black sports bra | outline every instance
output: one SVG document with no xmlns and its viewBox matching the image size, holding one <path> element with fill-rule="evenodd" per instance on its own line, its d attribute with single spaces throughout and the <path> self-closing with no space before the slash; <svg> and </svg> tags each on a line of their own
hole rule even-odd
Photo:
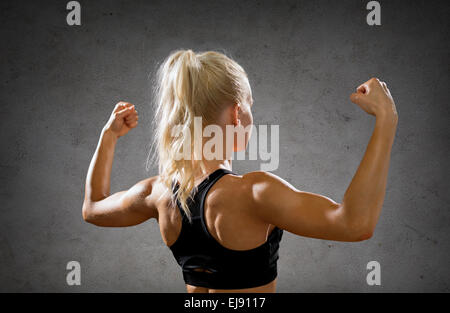
<svg viewBox="0 0 450 313">
<path fill-rule="evenodd" d="M 277 277 L 277 266 L 279 243 L 282 237 L 283 231 L 277 227 L 273 229 L 265 243 L 251 250 L 232 250 L 224 247 L 208 232 L 204 216 L 204 201 L 209 190 L 218 179 L 227 174 L 234 174 L 230 171 L 225 169 L 218 169 L 211 174 L 194 189 L 193 199 L 188 201 L 188 206 L 192 214 L 192 222 L 191 224 L 177 200 L 177 206 L 182 217 L 182 227 L 178 239 L 169 247 L 182 270 L 185 283 L 190 285 L 215 289 L 241 289 L 261 286 L 269 283 Z M 178 184 L 174 182 L 173 187 L 173 193 L 177 190 Z M 198 271 L 194 269 L 201 269 L 204 271 Z"/>
</svg>

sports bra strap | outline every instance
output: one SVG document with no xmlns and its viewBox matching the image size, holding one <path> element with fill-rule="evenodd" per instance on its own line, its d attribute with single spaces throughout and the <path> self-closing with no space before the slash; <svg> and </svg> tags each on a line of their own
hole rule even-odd
<svg viewBox="0 0 450 313">
<path fill-rule="evenodd" d="M 223 176 L 227 174 L 234 174 L 233 172 L 227 169 L 219 168 L 206 177 L 203 181 L 194 188 L 191 194 L 193 200 L 188 199 L 188 206 L 191 208 L 192 218 L 200 218 L 201 211 L 200 208 L 203 207 L 204 201 L 208 192 L 213 185 Z M 172 184 L 172 189 L 174 196 L 179 187 L 179 183 L 174 180 Z M 179 210 L 184 218 L 185 214 L 181 207 L 181 205 L 177 198 L 176 201 Z"/>
</svg>

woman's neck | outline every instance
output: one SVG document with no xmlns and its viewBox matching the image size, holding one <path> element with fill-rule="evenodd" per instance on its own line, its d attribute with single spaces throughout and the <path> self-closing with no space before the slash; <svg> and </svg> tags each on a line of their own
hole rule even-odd
<svg viewBox="0 0 450 313">
<path fill-rule="evenodd" d="M 213 172 L 218 169 L 221 168 L 225 169 L 232 170 L 232 161 L 231 159 L 228 159 L 224 160 L 205 160 L 204 162 L 204 166 L 203 170 L 200 166 L 197 167 L 195 173 L 194 171 L 194 175 L 195 183 L 196 183 L 200 182 Z"/>
</svg>

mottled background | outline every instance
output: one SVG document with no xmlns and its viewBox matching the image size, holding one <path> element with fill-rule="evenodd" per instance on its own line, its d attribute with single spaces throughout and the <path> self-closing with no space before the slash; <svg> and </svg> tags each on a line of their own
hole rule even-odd
<svg viewBox="0 0 450 313">
<path fill-rule="evenodd" d="M 446 1 L 381 1 L 383 25 L 370 27 L 366 22 L 366 1 L 82 1 L 82 26 L 66 25 L 66 1 L 1 1 L 0 58 L 1 123 L 0 291 L 39 292 L 74 291 L 185 292 L 181 273 L 168 248 L 164 246 L 155 220 L 131 228 L 100 228 L 84 222 L 81 215 L 85 176 L 101 130 L 116 102 L 124 99 L 135 104 L 140 112 L 140 126 L 118 142 L 113 169 L 111 191 L 115 192 L 129 187 L 139 180 L 157 173 L 156 168 L 144 169 L 153 132 L 150 126 L 152 116 L 150 88 L 155 66 L 174 49 L 219 50 L 235 58 L 248 72 L 255 98 L 254 115 L 256 124 L 280 124 L 280 167 L 274 172 L 302 190 L 319 193 L 340 202 L 360 162 L 374 126 L 374 119 L 348 100 L 356 86 L 374 75 L 386 81 L 396 101 L 400 119 L 392 154 L 387 191 L 382 214 L 372 240 L 355 243 L 343 243 L 305 238 L 285 233 L 280 250 L 278 292 L 362 291 L 415 292 L 449 291 L 450 255 L 448 160 L 449 146 L 448 106 L 449 64 L 449 6 Z M 72 260 L 81 262 L 82 286 L 71 287 L 66 284 L 66 263 Z M 382 286 L 366 285 L 366 264 L 372 260 L 380 261 Z M 260 169 L 258 161 L 241 161 L 234 164 L 234 170 L 239 173 Z"/>
</svg>

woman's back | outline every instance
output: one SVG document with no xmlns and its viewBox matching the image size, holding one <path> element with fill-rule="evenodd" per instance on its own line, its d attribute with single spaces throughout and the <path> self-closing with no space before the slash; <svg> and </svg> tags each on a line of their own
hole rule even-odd
<svg viewBox="0 0 450 313">
<path fill-rule="evenodd" d="M 199 242 L 200 238 L 194 236 L 183 241 L 183 236 L 188 237 L 187 230 L 181 229 L 190 227 L 186 218 L 182 222 L 183 211 L 172 205 L 168 192 L 158 206 L 158 220 L 162 237 L 164 241 L 181 263 L 187 258 L 180 250 L 186 251 L 192 263 L 188 265 L 201 274 L 192 273 L 197 286 L 187 284 L 188 291 L 193 289 L 202 292 L 240 292 L 245 289 L 229 288 L 225 289 L 228 285 L 242 286 L 252 284 L 259 287 L 250 287 L 246 286 L 245 291 L 256 292 L 275 292 L 276 261 L 278 257 L 278 244 L 281 237 L 282 231 L 274 226 L 261 220 L 254 214 L 255 202 L 252 198 L 252 181 L 221 168 L 209 174 L 207 178 L 197 184 L 199 191 L 204 196 L 195 197 L 191 205 L 192 210 L 201 209 L 193 216 L 199 220 L 198 227 L 203 234 L 204 242 Z M 213 257 L 212 262 L 213 269 L 221 260 L 225 267 L 229 267 L 229 272 L 225 274 L 225 281 L 221 283 L 218 278 L 214 277 L 212 285 L 220 288 L 212 288 L 198 287 L 198 285 L 209 285 L 207 276 L 216 275 L 205 266 L 201 266 L 204 261 L 192 252 L 197 244 L 203 244 L 202 254 Z M 238 269 L 232 266 L 236 261 L 240 263 Z M 212 247 L 207 247 L 209 236 L 211 240 Z M 164 186 L 154 187 L 158 190 L 164 191 Z M 217 180 L 208 184 L 209 179 L 216 178 Z M 201 208 L 201 203 L 204 198 L 204 203 Z M 269 258 L 272 263 L 269 268 Z M 201 229 L 202 225 L 207 229 Z"/>
</svg>

